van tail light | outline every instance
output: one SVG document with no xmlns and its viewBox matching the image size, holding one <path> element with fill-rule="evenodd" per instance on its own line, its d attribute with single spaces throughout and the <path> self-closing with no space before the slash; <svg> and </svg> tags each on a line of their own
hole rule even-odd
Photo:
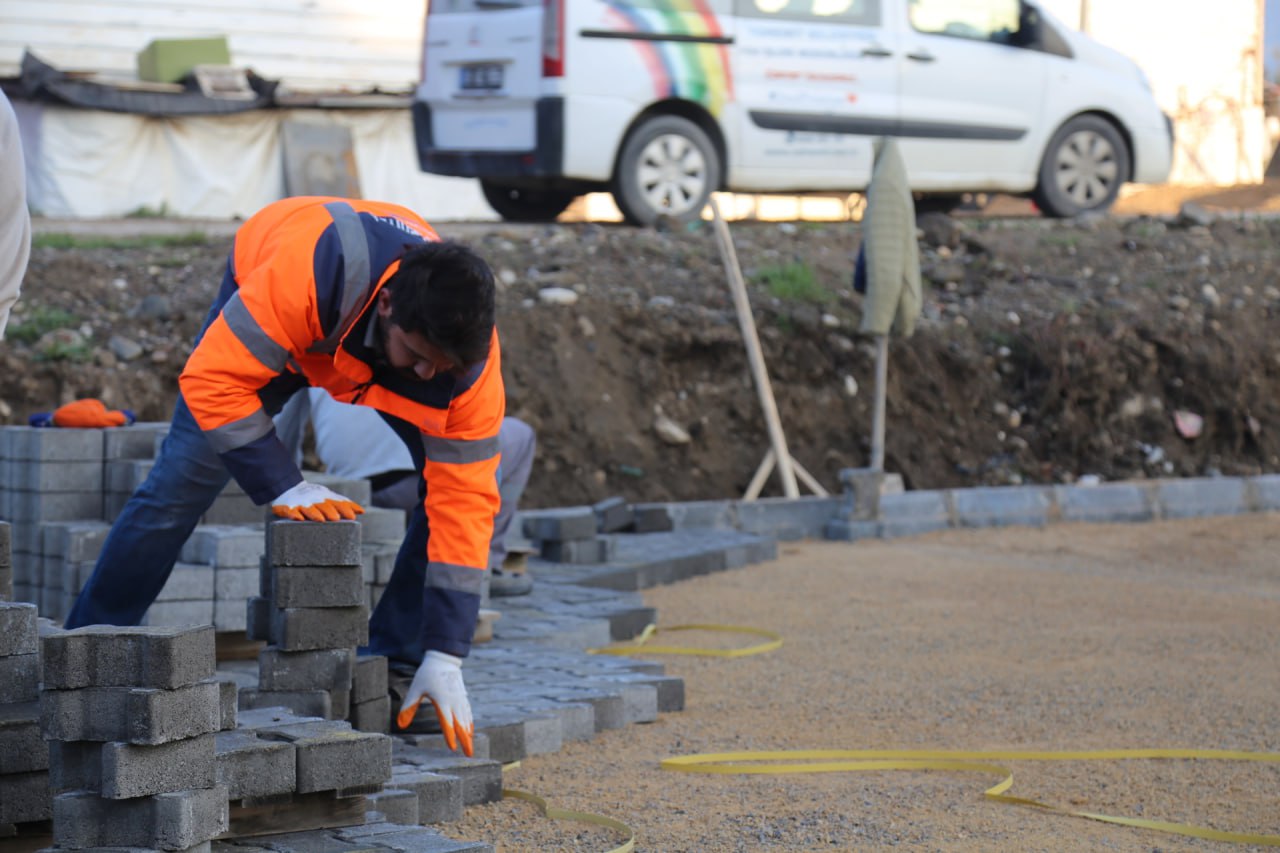
<svg viewBox="0 0 1280 853">
<path fill-rule="evenodd" d="M 429 17 L 431 13 L 433 4 L 427 0 L 425 7 L 423 22 L 422 41 L 421 39 L 422 48 L 420 62 L 420 82 L 424 84 L 426 80 L 427 60 L 427 49 L 429 22 Z"/>
<path fill-rule="evenodd" d="M 564 77 L 564 0 L 543 0 L 544 17 L 543 24 L 543 42 L 542 71 L 543 77 Z"/>
</svg>

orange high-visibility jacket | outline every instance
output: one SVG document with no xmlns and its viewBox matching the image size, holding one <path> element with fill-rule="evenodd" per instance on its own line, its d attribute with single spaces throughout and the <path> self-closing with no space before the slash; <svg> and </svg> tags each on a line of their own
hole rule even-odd
<svg viewBox="0 0 1280 853">
<path fill-rule="evenodd" d="M 441 374 L 428 381 L 412 381 L 390 371 L 378 370 L 378 353 L 365 338 L 375 314 L 375 296 L 409 249 L 439 238 L 429 225 L 410 210 L 390 203 L 302 196 L 273 203 L 249 219 L 237 232 L 228 277 L 219 296 L 220 310 L 195 347 L 180 377 L 181 392 L 194 418 L 239 484 L 257 504 L 269 502 L 303 479 L 291 454 L 276 437 L 273 421 L 263 405 L 275 388 L 309 385 L 325 388 L 335 399 L 373 407 L 417 427 L 421 434 L 424 479 L 427 485 L 425 508 L 430 530 L 426 556 L 426 604 L 425 647 L 463 656 L 469 651 L 499 498 L 496 477 L 499 460 L 498 435 L 505 403 L 496 329 L 488 358 L 461 376 Z"/>
</svg>

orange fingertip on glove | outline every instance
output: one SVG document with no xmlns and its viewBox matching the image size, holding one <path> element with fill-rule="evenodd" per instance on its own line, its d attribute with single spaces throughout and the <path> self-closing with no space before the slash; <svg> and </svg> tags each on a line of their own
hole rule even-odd
<svg viewBox="0 0 1280 853">
<path fill-rule="evenodd" d="M 363 507 L 352 501 L 343 501 L 327 500 L 316 504 L 300 506 L 272 506 L 273 513 L 278 517 L 299 521 L 315 521 L 320 522 L 346 520 L 354 520 L 357 515 L 365 513 Z"/>
<path fill-rule="evenodd" d="M 396 720 L 398 728 L 402 730 L 407 728 L 412 722 L 420 705 L 421 700 L 406 708 L 401 709 Z"/>
<path fill-rule="evenodd" d="M 364 508 L 353 501 L 331 501 L 327 504 L 334 509 L 341 518 L 347 520 L 354 520 L 356 516 L 365 512 Z M 330 518 L 330 520 L 338 520 L 336 519 Z"/>
<path fill-rule="evenodd" d="M 468 758 L 473 757 L 473 747 L 474 723 L 470 727 L 466 728 L 458 726 L 457 731 L 458 739 L 461 741 L 463 752 Z"/>
<path fill-rule="evenodd" d="M 446 722 L 439 706 L 432 700 L 433 706 L 436 712 L 446 744 L 450 750 L 457 750 L 460 743 L 464 754 L 468 757 L 474 757 L 474 723 L 465 728 L 457 723 L 455 719 Z M 401 710 L 397 716 L 396 723 L 401 730 L 406 729 L 412 722 L 421 703 L 421 700 Z"/>
<path fill-rule="evenodd" d="M 473 738 L 474 724 L 466 728 L 459 724 L 456 717 L 446 721 L 445 715 L 433 699 L 432 703 L 435 709 L 446 743 L 450 750 L 457 751 L 460 742 L 463 753 L 468 757 L 473 757 Z"/>
</svg>

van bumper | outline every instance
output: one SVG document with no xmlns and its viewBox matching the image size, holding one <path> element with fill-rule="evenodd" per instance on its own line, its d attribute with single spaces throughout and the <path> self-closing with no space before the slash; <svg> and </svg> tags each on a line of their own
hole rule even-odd
<svg viewBox="0 0 1280 853">
<path fill-rule="evenodd" d="M 1162 183 L 1168 180 L 1172 167 L 1174 140 L 1172 120 L 1164 116 L 1160 126 L 1133 129 L 1131 133 L 1134 151 L 1133 152 L 1132 180 L 1136 183 Z"/>
<path fill-rule="evenodd" d="M 525 151 L 502 151 L 442 149 L 434 145 L 430 104 L 415 100 L 412 109 L 415 140 L 420 168 L 424 172 L 448 176 L 490 179 L 499 178 L 554 178 L 563 175 L 564 101 L 563 97 L 547 97 L 535 101 L 535 148 Z"/>
</svg>

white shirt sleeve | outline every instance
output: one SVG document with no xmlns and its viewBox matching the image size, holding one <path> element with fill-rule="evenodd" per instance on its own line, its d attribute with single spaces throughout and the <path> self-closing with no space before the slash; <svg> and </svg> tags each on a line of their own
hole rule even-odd
<svg viewBox="0 0 1280 853">
<path fill-rule="evenodd" d="M 31 243 L 31 223 L 26 201 L 25 165 L 16 115 L 7 98 L 0 91 L 0 341 L 3 339 L 11 308 L 17 301 L 29 259 Z"/>
<path fill-rule="evenodd" d="M 393 470 L 415 470 L 412 457 L 400 438 L 375 410 L 370 407 L 337 402 L 323 389 L 310 387 L 311 421 L 315 437 L 316 453 L 328 473 L 341 477 L 367 478 Z"/>
</svg>

